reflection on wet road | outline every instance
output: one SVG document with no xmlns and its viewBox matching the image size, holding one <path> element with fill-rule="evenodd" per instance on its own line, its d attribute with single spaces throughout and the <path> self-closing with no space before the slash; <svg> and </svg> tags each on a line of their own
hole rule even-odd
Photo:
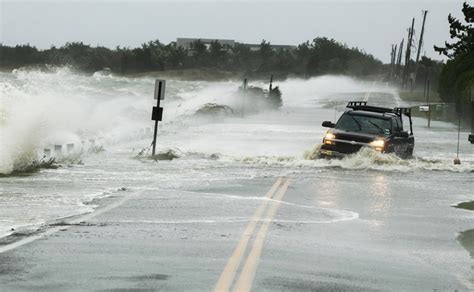
<svg viewBox="0 0 474 292">
<path fill-rule="evenodd" d="M 372 182 L 368 191 L 370 195 L 367 199 L 368 207 L 368 213 L 372 219 L 372 227 L 375 231 L 375 229 L 380 228 L 384 225 L 390 211 L 392 200 L 392 190 L 388 184 L 387 177 L 386 179 L 385 174 L 381 173 L 382 174 L 377 174 L 373 177 Z"/>
</svg>

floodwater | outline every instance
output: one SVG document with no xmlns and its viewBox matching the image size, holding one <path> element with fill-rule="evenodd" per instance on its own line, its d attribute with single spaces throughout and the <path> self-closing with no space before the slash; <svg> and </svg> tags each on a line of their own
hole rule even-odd
<svg viewBox="0 0 474 292">
<path fill-rule="evenodd" d="M 91 75 L 81 74 L 67 68 L 57 68 L 50 71 L 18 70 L 11 73 L 0 73 L 1 118 L 0 179 L 0 237 L 16 234 L 28 234 L 65 218 L 93 211 L 98 206 L 94 199 L 147 190 L 185 191 L 197 188 L 224 188 L 234 181 L 257 181 L 268 178 L 290 177 L 309 193 L 317 193 L 317 199 L 309 203 L 317 209 L 297 208 L 308 203 L 297 198 L 281 207 L 276 221 L 318 225 L 342 222 L 366 222 L 370 231 L 407 236 L 422 232 L 430 233 L 442 248 L 434 248 L 428 243 L 393 238 L 392 243 L 402 255 L 403 249 L 419 245 L 426 252 L 422 257 L 427 264 L 439 265 L 453 259 L 456 264 L 449 263 L 446 273 L 458 275 L 463 283 L 469 283 L 469 255 L 463 247 L 472 251 L 472 212 L 453 208 L 457 203 L 474 200 L 474 147 L 467 142 L 468 129 L 461 131 L 460 155 L 462 165 L 452 165 L 456 154 L 457 128 L 450 123 L 435 121 L 427 128 L 425 119 L 414 118 L 415 148 L 413 160 L 403 160 L 391 155 L 383 155 L 367 150 L 341 160 L 317 160 L 314 156 L 325 130 L 320 123 L 325 120 L 335 120 L 342 112 L 348 100 L 361 100 L 367 98 L 370 104 L 393 107 L 403 105 L 395 90 L 380 82 L 365 82 L 342 76 L 324 76 L 307 80 L 291 79 L 275 83 L 283 93 L 283 107 L 278 110 L 262 109 L 255 111 L 251 102 L 235 94 L 240 82 L 167 81 L 166 96 L 162 104 L 164 108 L 164 120 L 160 126 L 156 150 L 165 156 L 171 153 L 176 159 L 155 161 L 149 158 L 153 123 L 150 119 L 153 101 L 154 79 L 150 77 L 133 78 L 119 77 L 102 72 Z M 230 200 L 229 211 L 177 214 L 171 212 L 163 215 L 162 222 L 238 222 L 247 219 L 236 210 L 252 208 L 256 198 L 263 195 L 250 188 L 248 199 Z M 44 149 L 49 149 L 58 162 L 58 168 L 48 168 L 29 173 L 21 172 L 34 160 L 42 160 Z M 207 103 L 231 106 L 234 115 L 196 117 L 194 113 Z M 229 195 L 215 193 L 212 200 L 229 200 Z M 395 222 L 402 214 L 411 214 L 411 220 Z M 60 153 L 55 152 L 54 145 L 64 145 Z M 268 87 L 260 81 L 250 85 Z M 74 144 L 73 149 L 67 149 L 66 144 Z M 173 195 L 162 200 L 173 201 Z"/>
</svg>

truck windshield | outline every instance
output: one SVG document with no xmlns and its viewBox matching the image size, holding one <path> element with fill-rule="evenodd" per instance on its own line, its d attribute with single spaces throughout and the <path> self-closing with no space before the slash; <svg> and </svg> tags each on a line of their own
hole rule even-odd
<svg viewBox="0 0 474 292">
<path fill-rule="evenodd" d="M 352 132 L 358 132 L 370 134 L 387 135 L 391 133 L 392 126 L 390 120 L 391 119 L 386 119 L 370 116 L 359 115 L 355 115 L 348 113 L 344 113 L 338 121 L 335 127 L 337 129 Z"/>
</svg>

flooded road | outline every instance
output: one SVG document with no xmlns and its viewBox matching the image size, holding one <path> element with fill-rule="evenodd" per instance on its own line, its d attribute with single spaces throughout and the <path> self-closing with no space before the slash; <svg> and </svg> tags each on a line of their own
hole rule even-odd
<svg viewBox="0 0 474 292">
<path fill-rule="evenodd" d="M 429 130 L 424 119 L 414 118 L 415 159 L 405 160 L 367 150 L 341 160 L 319 160 L 312 157 L 325 132 L 320 122 L 337 118 L 348 100 L 368 99 L 369 104 L 394 107 L 403 104 L 394 90 L 381 83 L 357 81 L 347 77 L 327 76 L 305 80 L 288 80 L 279 83 L 284 105 L 281 109 L 252 112 L 250 103 L 234 95 L 239 83 L 169 81 L 164 106 L 164 123 L 158 138 L 158 151 L 176 156 L 173 160 L 153 161 L 146 154 L 151 138 L 146 129 L 152 126 L 150 119 L 154 79 L 116 77 L 104 74 L 82 75 L 63 68 L 53 72 L 19 71 L 2 75 L 2 133 L 1 170 L 6 174 L 42 153 L 43 149 L 58 144 L 75 143 L 86 149 L 91 138 L 106 151 L 64 155 L 58 169 L 45 169 L 33 173 L 0 177 L 0 274 L 0 287 L 9 290 L 93 290 L 117 289 L 198 290 L 252 289 L 256 291 L 295 290 L 382 290 L 386 291 L 457 290 L 474 289 L 472 248 L 473 211 L 452 208 L 456 203 L 474 200 L 474 149 L 467 141 L 467 131 L 461 132 L 460 166 L 454 166 L 457 134 L 455 125 L 436 121 Z M 233 108 L 236 114 L 222 117 L 193 115 L 206 103 L 224 104 Z M 242 107 L 245 111 L 243 119 L 238 112 Z M 268 86 L 255 81 L 256 86 Z"/>
</svg>

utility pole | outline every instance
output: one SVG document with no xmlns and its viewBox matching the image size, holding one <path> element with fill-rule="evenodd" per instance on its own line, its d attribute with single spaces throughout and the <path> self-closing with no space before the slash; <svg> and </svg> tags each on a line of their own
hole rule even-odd
<svg viewBox="0 0 474 292">
<path fill-rule="evenodd" d="M 404 39 L 402 39 L 401 43 L 400 43 L 398 55 L 396 69 L 396 78 L 399 79 L 401 70 L 401 64 L 403 49 Z"/>
<path fill-rule="evenodd" d="M 397 45 L 396 44 L 392 44 L 391 55 L 391 61 L 390 66 L 389 79 L 392 80 L 393 78 L 395 67 Z"/>
<path fill-rule="evenodd" d="M 413 18 L 411 28 L 409 28 L 408 33 L 408 39 L 406 52 L 405 57 L 405 65 L 402 82 L 402 88 L 406 88 L 407 84 L 407 81 L 409 73 L 409 67 L 411 51 L 411 48 L 413 40 L 414 26 L 415 18 Z"/>
<path fill-rule="evenodd" d="M 269 88 L 269 92 L 271 92 L 273 88 L 272 85 L 273 79 L 273 75 L 272 73 L 270 80 Z"/>
<path fill-rule="evenodd" d="M 427 95 L 426 96 L 427 88 L 428 72 L 428 70 L 426 70 L 425 73 L 424 88 L 423 97 L 426 97 Z M 428 100 L 427 103 L 428 105 Z"/>
<path fill-rule="evenodd" d="M 421 32 L 419 40 L 418 48 L 417 53 L 415 69 L 414 73 L 414 77 L 411 83 L 411 91 L 413 91 L 414 84 L 416 80 L 417 73 L 419 66 L 419 61 L 422 45 L 423 47 L 423 40 L 424 32 L 426 17 L 428 11 L 424 9 L 423 14 L 423 20 Z"/>
<path fill-rule="evenodd" d="M 454 160 L 454 165 L 460 165 L 461 163 L 460 159 L 459 158 L 459 150 L 460 138 L 461 122 L 461 113 L 459 116 L 458 129 L 457 146 L 456 158 Z"/>
<path fill-rule="evenodd" d="M 242 99 L 242 118 L 244 118 L 245 103 L 245 99 L 247 92 L 246 93 L 247 87 L 247 80 L 246 77 L 243 81 L 243 91 L 244 91 Z"/>
<path fill-rule="evenodd" d="M 430 86 L 430 81 L 429 79 L 427 80 L 426 91 L 427 103 L 428 109 L 428 113 L 427 111 L 428 117 L 428 128 L 430 128 L 431 114 L 431 108 L 429 102 Z"/>
<path fill-rule="evenodd" d="M 391 47 L 390 58 L 391 61 L 390 62 L 389 75 L 389 79 L 391 79 L 393 70 L 393 52 L 394 46 L 392 43 Z"/>
<path fill-rule="evenodd" d="M 397 56 L 398 44 L 395 44 L 393 58 L 393 75 L 395 75 L 396 64 Z"/>
</svg>

